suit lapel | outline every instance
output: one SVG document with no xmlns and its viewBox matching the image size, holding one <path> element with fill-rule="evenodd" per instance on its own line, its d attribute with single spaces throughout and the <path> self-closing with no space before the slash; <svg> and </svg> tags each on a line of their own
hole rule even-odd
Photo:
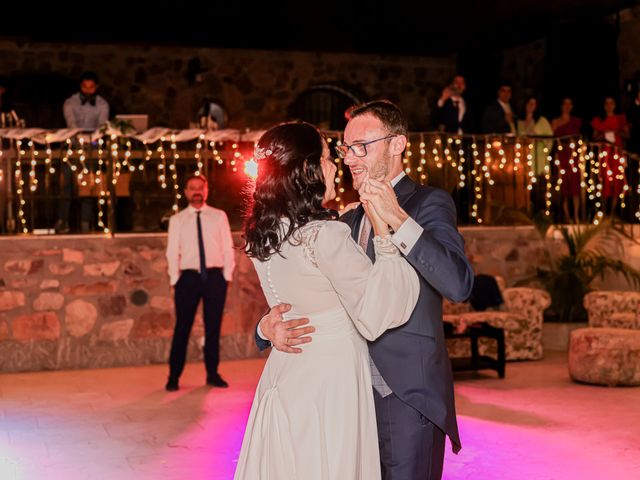
<svg viewBox="0 0 640 480">
<path fill-rule="evenodd" d="M 404 208 L 406 204 L 415 193 L 417 189 L 416 183 L 406 174 L 395 186 L 394 188 L 400 207 Z"/>
<path fill-rule="evenodd" d="M 359 231 L 361 223 L 364 213 L 364 208 L 360 204 L 358 207 L 351 211 L 346 214 L 340 219 L 350 227 L 351 231 L 351 235 L 354 241 L 358 242 Z"/>
</svg>

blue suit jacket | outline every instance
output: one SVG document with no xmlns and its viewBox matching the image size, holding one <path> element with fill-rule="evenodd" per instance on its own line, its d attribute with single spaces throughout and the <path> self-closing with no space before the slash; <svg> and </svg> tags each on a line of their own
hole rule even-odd
<svg viewBox="0 0 640 480">
<path fill-rule="evenodd" d="M 474 274 L 464 252 L 464 242 L 456 227 L 456 209 L 451 196 L 443 190 L 417 184 L 408 177 L 403 177 L 394 188 L 400 205 L 424 230 L 421 236 L 406 257 L 418 274 L 420 281 L 420 295 L 416 306 L 408 322 L 402 326 L 388 331 L 376 340 L 369 343 L 369 352 L 380 372 L 391 389 L 400 399 L 420 412 L 449 436 L 455 453 L 461 448 L 456 418 L 451 366 L 446 347 L 442 318 L 442 302 L 443 296 L 455 302 L 465 301 L 469 296 L 473 285 Z M 351 227 L 353 237 L 357 241 L 364 210 L 360 207 L 345 214 L 341 219 Z M 269 347 L 270 343 L 261 339 L 256 332 L 256 341 L 260 350 Z M 367 254 L 373 258 L 373 238 L 370 237 Z"/>
</svg>

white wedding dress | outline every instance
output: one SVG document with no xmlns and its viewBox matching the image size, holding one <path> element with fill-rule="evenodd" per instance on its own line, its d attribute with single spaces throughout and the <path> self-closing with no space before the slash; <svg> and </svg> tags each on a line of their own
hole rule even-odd
<svg viewBox="0 0 640 480">
<path fill-rule="evenodd" d="M 272 349 L 259 382 L 249 417 L 235 476 L 235 480 L 380 480 L 380 465 L 377 432 L 367 342 L 380 336 L 385 330 L 406 323 L 414 308 L 419 294 L 418 276 L 389 240 L 375 237 L 376 261 L 373 265 L 361 248 L 353 241 L 349 227 L 338 221 L 314 221 L 297 230 L 294 239 L 283 245 L 281 255 L 274 255 L 266 262 L 254 261 L 268 304 L 288 303 L 293 306 L 286 319 L 308 317 L 316 330 L 312 342 L 303 346 L 303 354 L 288 354 Z"/>
</svg>

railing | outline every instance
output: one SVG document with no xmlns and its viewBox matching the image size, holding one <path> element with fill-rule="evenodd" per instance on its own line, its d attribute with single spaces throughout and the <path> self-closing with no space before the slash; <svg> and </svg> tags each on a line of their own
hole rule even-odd
<svg viewBox="0 0 640 480">
<path fill-rule="evenodd" d="M 162 231 L 172 213 L 183 207 L 182 188 L 185 176 L 200 171 L 210 179 L 211 204 L 226 210 L 235 229 L 241 225 L 244 192 L 257 167 L 252 158 L 254 144 L 262 132 L 216 131 L 153 129 L 136 136 L 125 136 L 115 132 L 48 131 L 30 130 L 0 130 L 0 227 L 5 234 L 67 232 L 64 222 L 66 215 L 70 232 L 93 231 L 108 233 L 127 231 Z M 461 224 L 493 224 L 500 221 L 499 212 L 505 208 L 518 210 L 530 216 L 541 212 L 559 222 L 568 220 L 567 215 L 581 222 L 597 222 L 613 210 L 626 222 L 636 222 L 640 217 L 639 161 L 611 144 L 589 142 L 584 137 L 524 137 L 504 135 L 451 135 L 427 132 L 409 134 L 409 143 L 404 159 L 406 172 L 420 183 L 434 185 L 449 191 L 455 199 Z M 349 170 L 336 160 L 338 168 L 336 209 L 358 199 L 352 189 Z M 341 141 L 341 132 L 324 132 L 332 145 Z M 574 201 L 580 208 L 569 208 Z"/>
</svg>

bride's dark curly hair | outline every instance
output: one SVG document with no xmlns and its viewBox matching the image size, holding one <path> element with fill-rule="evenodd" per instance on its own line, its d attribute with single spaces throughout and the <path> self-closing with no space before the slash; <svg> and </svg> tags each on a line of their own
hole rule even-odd
<svg viewBox="0 0 640 480">
<path fill-rule="evenodd" d="M 245 228 L 246 251 L 249 256 L 266 262 L 273 253 L 280 253 L 283 244 L 290 239 L 295 230 L 313 220 L 336 219 L 338 215 L 335 211 L 323 207 L 323 198 L 326 190 L 321 164 L 323 149 L 323 139 L 317 128 L 307 123 L 297 122 L 277 125 L 264 133 L 258 142 L 255 156 L 258 162 L 258 173 L 253 194 L 248 200 L 248 206 L 245 218 Z M 283 218 L 289 221 L 283 223 Z"/>
</svg>

